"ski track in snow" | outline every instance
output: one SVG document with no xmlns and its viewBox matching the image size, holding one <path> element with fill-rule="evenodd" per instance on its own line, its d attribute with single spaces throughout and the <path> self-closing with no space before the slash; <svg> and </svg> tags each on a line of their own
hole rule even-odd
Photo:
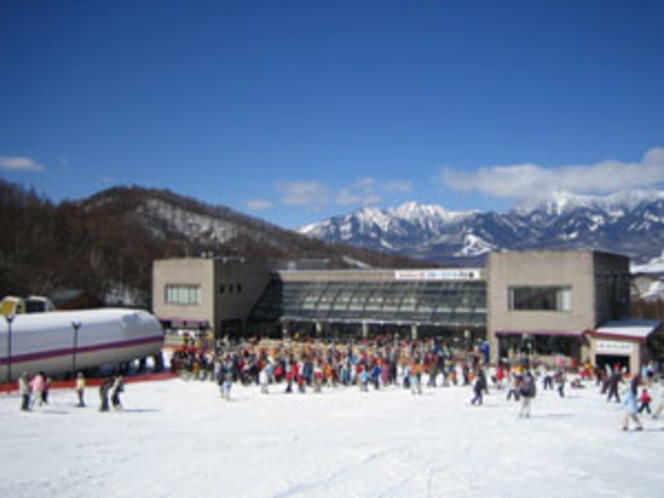
<svg viewBox="0 0 664 498">
<path fill-rule="evenodd" d="M 220 399 L 218 387 L 212 382 L 175 380 L 129 384 L 123 398 L 124 412 L 98 413 L 97 390 L 87 389 L 87 408 L 75 408 L 75 393 L 65 390 L 51 392 L 51 405 L 22 414 L 17 394 L 0 395 L 0 424 L 3 444 L 0 471 L 0 495 L 10 497 L 87 497 L 102 494 L 105 498 L 133 496 L 184 497 L 201 495 L 284 498 L 321 497 L 588 497 L 661 496 L 664 432 L 664 421 L 644 420 L 646 432 L 621 432 L 622 413 L 617 402 L 608 403 L 592 382 L 583 390 L 570 390 L 563 400 L 553 391 L 539 391 L 530 420 L 518 418 L 519 404 L 506 401 L 504 391 L 491 390 L 482 407 L 470 406 L 470 387 L 428 388 L 421 397 L 396 387 L 362 394 L 357 388 L 326 389 L 320 394 L 283 393 L 283 386 L 272 386 L 270 395 L 261 395 L 258 387 L 233 386 L 231 403 Z"/>
</svg>

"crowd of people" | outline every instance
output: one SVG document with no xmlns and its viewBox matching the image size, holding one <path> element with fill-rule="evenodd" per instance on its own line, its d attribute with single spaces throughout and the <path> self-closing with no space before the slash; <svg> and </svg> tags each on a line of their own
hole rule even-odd
<svg viewBox="0 0 664 498">
<path fill-rule="evenodd" d="M 24 372 L 18 379 L 18 389 L 21 400 L 20 409 L 24 411 L 29 411 L 49 404 L 48 399 L 53 380 L 42 371 L 34 375 Z M 121 394 L 124 390 L 124 377 L 120 374 L 101 379 L 99 385 L 100 411 L 109 411 L 111 404 L 116 411 L 122 409 Z M 87 382 L 83 372 L 78 372 L 74 382 L 74 390 L 77 402 L 76 406 L 81 408 L 86 407 L 85 395 Z"/>
<path fill-rule="evenodd" d="M 506 393 L 506 400 L 514 400 L 520 404 L 519 417 L 530 418 L 533 400 L 537 394 L 537 385 L 541 382 L 542 389 L 555 391 L 563 399 L 566 395 L 566 388 L 580 389 L 593 379 L 606 400 L 619 402 L 624 409 L 623 429 L 628 430 L 630 420 L 638 431 L 644 427 L 638 416 L 645 411 L 656 420 L 664 410 L 664 392 L 652 369 L 645 368 L 641 374 L 629 375 L 621 365 L 597 367 L 587 361 L 579 366 L 558 361 L 552 366 L 527 358 L 512 362 L 502 361 L 496 366 L 490 366 L 487 358 L 479 348 L 469 353 L 454 354 L 447 345 L 434 339 L 426 341 L 399 341 L 379 339 L 345 343 L 306 341 L 255 341 L 236 344 L 223 343 L 213 352 L 198 352 L 191 347 L 174 352 L 171 362 L 171 369 L 187 379 L 212 380 L 219 384 L 222 398 L 229 400 L 232 384 L 259 385 L 262 393 L 267 394 L 272 389 L 282 389 L 285 393 L 314 391 L 319 393 L 324 387 L 355 386 L 364 392 L 398 386 L 411 391 L 414 395 L 422 394 L 422 387 L 469 386 L 472 390 L 471 405 L 481 406 L 490 388 Z M 654 398 L 658 401 L 655 409 L 650 408 Z"/>
<path fill-rule="evenodd" d="M 607 402 L 616 401 L 624 408 L 623 429 L 627 431 L 632 424 L 636 430 L 644 429 L 640 417 L 645 412 L 656 420 L 664 410 L 664 392 L 653 370 L 648 368 L 630 377 L 620 365 L 595 367 L 587 361 L 580 367 L 558 363 L 552 367 L 525 357 L 513 362 L 503 361 L 495 366 L 488 364 L 488 358 L 480 348 L 468 353 L 456 354 L 444 343 L 433 339 L 425 341 L 402 341 L 377 338 L 356 342 L 339 343 L 335 342 L 258 340 L 237 343 L 221 342 L 212 352 L 185 346 L 174 352 L 170 360 L 171 369 L 184 378 L 217 382 L 222 399 L 230 400 L 232 387 L 235 383 L 258 386 L 263 394 L 279 389 L 287 393 L 321 392 L 324 388 L 357 387 L 363 392 L 397 386 L 409 390 L 414 395 L 421 395 L 424 387 L 468 386 L 472 393 L 470 405 L 482 406 L 490 388 L 503 393 L 507 401 L 514 400 L 520 404 L 519 417 L 530 418 L 533 400 L 537 395 L 537 385 L 541 382 L 542 389 L 555 391 L 564 399 L 567 384 L 573 389 L 583 387 L 592 379 Z M 24 372 L 18 383 L 22 410 L 31 410 L 47 404 L 52 381 L 43 371 L 31 376 Z M 99 411 L 122 410 L 121 394 L 124 390 L 124 380 L 121 374 L 102 379 L 99 385 Z M 85 407 L 86 378 L 80 371 L 75 379 L 74 386 L 78 407 Z"/>
</svg>

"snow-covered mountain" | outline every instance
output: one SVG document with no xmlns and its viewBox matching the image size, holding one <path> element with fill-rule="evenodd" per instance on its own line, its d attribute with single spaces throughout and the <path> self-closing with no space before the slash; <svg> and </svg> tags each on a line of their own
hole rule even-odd
<svg viewBox="0 0 664 498">
<path fill-rule="evenodd" d="M 451 212 L 438 205 L 421 205 L 411 202 L 390 209 L 364 208 L 347 215 L 331 218 L 303 228 L 301 232 L 309 236 L 329 242 L 343 243 L 374 249 L 379 249 L 401 255 L 425 259 L 444 264 L 475 264 L 491 251 L 511 250 L 574 249 L 592 249 L 621 253 L 630 256 L 635 264 L 642 265 L 660 256 L 664 247 L 664 192 L 630 191 L 604 197 L 558 193 L 524 201 L 507 213 L 481 212 Z"/>
</svg>

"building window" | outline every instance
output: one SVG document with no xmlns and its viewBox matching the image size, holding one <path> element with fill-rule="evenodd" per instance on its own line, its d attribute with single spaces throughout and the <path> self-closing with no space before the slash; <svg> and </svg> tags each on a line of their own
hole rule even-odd
<svg viewBox="0 0 664 498">
<path fill-rule="evenodd" d="M 167 285 L 165 288 L 165 303 L 170 304 L 189 305 L 200 304 L 202 293 L 199 285 Z"/>
<path fill-rule="evenodd" d="M 545 311 L 571 311 L 571 287 L 511 287 L 509 290 L 509 309 L 520 311 L 524 310 Z"/>
</svg>

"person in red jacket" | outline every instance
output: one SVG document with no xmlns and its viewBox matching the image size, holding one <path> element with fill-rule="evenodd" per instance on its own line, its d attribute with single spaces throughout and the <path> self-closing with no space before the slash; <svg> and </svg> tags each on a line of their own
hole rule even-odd
<svg viewBox="0 0 664 498">
<path fill-rule="evenodd" d="M 639 398 L 639 405 L 638 412 L 639 414 L 646 410 L 648 414 L 651 414 L 651 410 L 650 405 L 652 399 L 648 392 L 648 390 L 644 388 L 641 391 Z"/>
</svg>

